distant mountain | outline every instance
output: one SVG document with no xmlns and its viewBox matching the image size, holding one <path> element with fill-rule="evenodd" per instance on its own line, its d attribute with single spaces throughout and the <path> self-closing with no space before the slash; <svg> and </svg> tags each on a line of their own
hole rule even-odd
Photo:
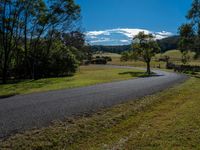
<svg viewBox="0 0 200 150">
<path fill-rule="evenodd" d="M 174 49 L 178 49 L 179 36 L 173 36 L 159 40 L 158 41 L 159 46 L 161 47 L 161 51 L 163 52 Z"/>
<path fill-rule="evenodd" d="M 155 32 L 144 29 L 123 28 L 117 28 L 115 29 L 111 29 L 99 31 L 89 31 L 85 33 L 86 37 L 86 41 L 91 45 L 104 45 L 108 46 L 113 45 L 111 46 L 122 45 L 127 45 L 131 44 L 131 42 L 134 36 L 138 34 L 139 32 L 143 31 L 147 34 L 152 33 L 156 38 L 160 40 L 161 39 L 166 38 L 173 35 L 172 33 L 164 31 L 160 32 Z"/>
<path fill-rule="evenodd" d="M 94 45 L 92 46 L 91 47 L 91 48 L 93 52 L 100 51 L 107 52 L 116 53 L 120 53 L 124 51 L 128 51 L 131 50 L 131 45 L 120 45 L 112 46 L 98 45 Z"/>
<path fill-rule="evenodd" d="M 92 45 L 91 47 L 92 51 L 101 51 L 105 52 L 120 53 L 124 51 L 132 50 L 131 49 L 131 44 L 127 45 L 116 45 L 112 46 L 100 45 Z M 179 36 L 172 36 L 170 37 L 169 37 L 157 40 L 159 45 L 161 48 L 161 52 L 163 52 L 174 49 L 178 49 L 178 46 Z"/>
</svg>

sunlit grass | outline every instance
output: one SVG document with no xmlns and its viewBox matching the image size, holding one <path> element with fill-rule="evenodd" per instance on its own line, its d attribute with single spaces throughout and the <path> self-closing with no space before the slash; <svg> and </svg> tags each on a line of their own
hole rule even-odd
<svg viewBox="0 0 200 150">
<path fill-rule="evenodd" d="M 137 77 L 144 75 L 144 72 L 140 70 L 126 69 L 115 69 L 107 67 L 99 66 L 82 66 L 78 71 L 75 76 L 71 77 L 54 78 L 50 78 L 37 80 L 28 80 L 12 84 L 0 85 L 0 96 L 6 96 L 18 94 L 24 94 L 36 92 L 40 92 L 52 90 L 56 90 L 61 89 L 78 87 L 92 85 L 100 83 L 104 83 L 109 82 L 123 80 L 129 79 Z M 125 72 L 134 72 L 131 74 L 121 74 Z"/>
<path fill-rule="evenodd" d="M 200 137 L 200 96 L 199 92 L 200 86 L 200 78 L 192 78 L 181 85 L 180 85 L 160 93 L 137 100 L 131 101 L 97 113 L 90 117 L 85 117 L 77 119 L 70 118 L 64 122 L 59 122 L 49 127 L 37 130 L 30 131 L 23 134 L 12 137 L 3 142 L 0 143 L 1 147 L 0 148 L 17 149 L 71 149 L 88 150 L 93 149 L 97 150 L 108 149 L 199 149 L 200 145 L 199 141 Z"/>
</svg>

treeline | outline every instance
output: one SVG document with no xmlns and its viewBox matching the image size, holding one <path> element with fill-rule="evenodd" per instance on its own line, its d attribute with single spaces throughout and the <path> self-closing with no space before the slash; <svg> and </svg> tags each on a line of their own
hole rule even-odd
<svg viewBox="0 0 200 150">
<path fill-rule="evenodd" d="M 179 36 L 173 36 L 159 40 L 157 40 L 159 47 L 160 45 L 161 51 L 163 53 L 169 50 L 176 49 L 178 48 Z M 127 51 L 131 50 L 131 45 L 127 45 L 111 46 L 93 45 L 95 46 L 91 46 L 92 51 L 96 52 L 97 51 L 109 52 L 114 53 L 119 53 L 119 54 L 125 51 Z"/>
<path fill-rule="evenodd" d="M 200 0 L 193 0 L 191 7 L 186 16 L 187 21 L 188 22 L 181 25 L 178 30 L 179 30 L 180 37 L 179 46 L 182 53 L 186 55 L 187 54 L 191 51 L 195 52 L 195 57 L 196 59 L 200 57 L 200 14 Z"/>
<path fill-rule="evenodd" d="M 81 10 L 79 5 L 75 4 L 74 0 L 7 0 L 3 1 L 0 1 L 0 68 L 0 78 L 5 84 L 8 78 L 21 79 L 36 79 L 46 77 L 55 77 L 73 74 L 78 66 L 80 61 L 89 56 L 89 52 L 88 47 L 84 46 L 84 35 L 79 30 L 78 22 L 80 18 L 80 12 Z"/>
<path fill-rule="evenodd" d="M 131 45 L 124 45 L 110 46 L 97 45 L 93 45 L 92 47 L 91 45 L 91 49 L 93 52 L 100 51 L 114 53 L 120 53 L 124 51 L 127 51 L 131 49 Z"/>
</svg>

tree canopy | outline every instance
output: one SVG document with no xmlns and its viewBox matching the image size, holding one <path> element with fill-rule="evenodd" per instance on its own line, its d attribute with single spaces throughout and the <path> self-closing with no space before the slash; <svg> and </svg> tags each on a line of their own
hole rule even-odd
<svg viewBox="0 0 200 150">
<path fill-rule="evenodd" d="M 55 76 L 59 76 L 75 72 L 78 62 L 79 61 L 84 58 L 84 51 L 86 51 L 84 45 L 84 37 L 79 28 L 78 22 L 80 18 L 80 13 L 81 11 L 80 6 L 75 3 L 74 0 L 7 0 L 5 1 L 0 1 L 0 65 L 0 74 L 3 81 L 5 84 L 7 77 L 22 78 L 31 78 L 35 79 L 43 77 Z"/>
<path fill-rule="evenodd" d="M 141 32 L 133 38 L 133 42 L 132 46 L 134 50 L 134 55 L 142 58 L 143 60 L 147 65 L 147 72 L 150 76 L 151 72 L 150 67 L 150 63 L 152 58 L 156 53 L 160 52 L 160 48 L 156 41 L 154 36 L 151 34 L 146 34 L 143 32 Z"/>
<path fill-rule="evenodd" d="M 193 0 L 192 6 L 191 7 L 186 17 L 188 19 L 188 23 L 182 25 L 179 29 L 180 39 L 179 46 L 181 50 L 186 52 L 190 50 L 196 52 L 196 57 L 200 56 L 200 0 Z"/>
</svg>

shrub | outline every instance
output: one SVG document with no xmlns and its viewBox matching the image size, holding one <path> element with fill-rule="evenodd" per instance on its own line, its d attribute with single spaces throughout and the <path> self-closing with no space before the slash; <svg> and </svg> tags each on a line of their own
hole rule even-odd
<svg viewBox="0 0 200 150">
<path fill-rule="evenodd" d="M 53 76 L 58 76 L 73 75 L 76 71 L 78 67 L 80 62 L 77 60 L 75 55 L 71 52 L 70 48 L 63 46 L 52 54 L 51 58 L 51 62 L 49 66 L 49 68 L 51 72 L 50 74 Z"/>
<path fill-rule="evenodd" d="M 102 58 L 103 58 L 107 61 L 112 61 L 112 58 L 107 56 L 103 56 Z"/>
<path fill-rule="evenodd" d="M 104 58 L 96 58 L 98 59 L 94 59 L 90 62 L 93 64 L 107 64 L 107 60 Z"/>
</svg>

